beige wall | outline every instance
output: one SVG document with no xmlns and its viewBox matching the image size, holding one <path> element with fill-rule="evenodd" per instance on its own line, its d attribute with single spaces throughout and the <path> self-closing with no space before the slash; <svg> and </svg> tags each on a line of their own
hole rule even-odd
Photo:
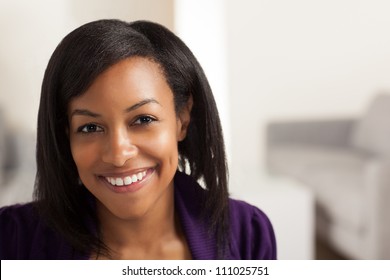
<svg viewBox="0 0 390 280">
<path fill-rule="evenodd" d="M 109 1 L 105 0 L 67 0 L 70 2 L 71 14 L 77 22 L 81 23 L 90 21 L 101 18 L 118 18 L 130 21 L 140 19 L 146 19 L 161 23 L 172 30 L 174 27 L 174 0 L 113 0 Z"/>
<path fill-rule="evenodd" d="M 201 65 L 209 81 L 218 109 L 223 129 L 228 160 L 231 161 L 231 137 L 230 126 L 228 76 L 227 78 L 228 68 L 228 54 L 227 35 L 226 12 L 226 0 L 175 0 L 175 18 L 174 18 L 176 34 L 184 41 L 194 54 Z"/>
<path fill-rule="evenodd" d="M 379 90 L 390 90 L 390 16 L 390 2 L 379 0 L 333 0 L 323 1 L 301 0 L 278 0 L 272 1 L 244 0 L 240 1 L 228 0 L 228 16 L 229 79 L 231 127 L 232 135 L 232 180 L 238 180 L 248 170 L 262 170 L 264 151 L 264 129 L 267 122 L 274 119 L 281 119 L 339 117 L 358 115 L 364 109 L 372 95 Z"/>
<path fill-rule="evenodd" d="M 102 18 L 117 18 L 129 21 L 140 19 L 152 20 L 163 24 L 169 28 L 173 28 L 173 8 L 174 0 L 114 0 L 110 1 L 100 0 L 85 0 L 81 1 L 71 0 L 36 0 L 32 1 L 26 0 L 0 0 L 1 7 L 0 12 L 0 32 L 1 36 L 0 51 L 0 106 L 13 126 L 19 129 L 28 129 L 34 132 L 36 125 L 36 118 L 39 102 L 40 89 L 44 71 L 51 54 L 56 46 L 63 37 L 73 29 L 86 22 Z"/>
</svg>

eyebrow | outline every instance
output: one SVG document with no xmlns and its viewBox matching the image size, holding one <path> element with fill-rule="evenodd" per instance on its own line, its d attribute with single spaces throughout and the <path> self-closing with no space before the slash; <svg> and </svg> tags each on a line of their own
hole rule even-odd
<svg viewBox="0 0 390 280">
<path fill-rule="evenodd" d="M 148 104 L 152 103 L 157 104 L 161 106 L 161 104 L 156 100 L 152 98 L 148 99 L 145 99 L 129 107 L 124 110 L 125 113 L 128 113 L 132 111 L 136 110 L 141 107 Z M 70 116 L 71 118 L 76 115 L 94 117 L 92 118 L 97 118 L 101 117 L 101 115 L 97 113 L 95 113 L 89 110 L 85 109 L 75 109 L 71 114 Z"/>
<path fill-rule="evenodd" d="M 152 98 L 148 99 L 145 99 L 137 103 L 126 109 L 125 110 L 126 113 L 133 111 L 147 104 L 153 103 L 157 104 L 161 106 L 161 104 L 156 100 Z"/>
</svg>

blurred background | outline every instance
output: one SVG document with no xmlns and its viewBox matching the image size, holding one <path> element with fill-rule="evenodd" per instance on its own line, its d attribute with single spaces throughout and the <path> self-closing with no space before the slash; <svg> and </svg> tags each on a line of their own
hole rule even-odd
<svg viewBox="0 0 390 280">
<path fill-rule="evenodd" d="M 364 122 L 365 131 L 356 120 L 361 120 L 366 115 L 378 94 L 385 96 L 390 90 L 390 2 L 383 0 L 330 0 L 326 1 L 298 0 L 196 0 L 83 0 L 0 0 L 0 160 L 3 166 L 0 172 L 0 205 L 30 200 L 35 170 L 35 142 L 36 123 L 43 73 L 52 52 L 63 37 L 83 23 L 102 18 L 116 18 L 128 21 L 145 19 L 161 23 L 173 31 L 185 41 L 203 66 L 215 94 L 223 125 L 230 168 L 230 187 L 232 196 L 245 199 L 263 209 L 274 223 L 279 245 L 279 257 L 283 259 L 340 258 L 389 258 L 390 242 L 383 235 L 390 235 L 390 220 L 384 229 L 377 229 L 375 225 L 389 218 L 382 209 L 363 210 L 365 196 L 386 197 L 390 192 L 370 194 L 364 193 L 365 185 L 354 188 L 351 193 L 341 191 L 345 196 L 345 201 L 354 196 L 352 208 L 332 210 L 333 196 L 340 197 L 337 189 L 324 195 L 312 178 L 308 181 L 293 172 L 289 172 L 275 164 L 275 158 L 284 163 L 283 147 L 273 144 L 327 146 L 322 151 L 331 166 L 334 158 L 329 161 L 328 147 L 336 148 L 335 157 L 340 158 L 340 148 L 358 153 L 353 172 L 368 173 L 365 160 L 375 154 L 383 158 L 381 151 L 359 150 L 363 146 L 352 139 L 358 134 L 373 133 Z M 331 224 L 353 223 L 344 231 L 328 225 L 323 230 L 325 237 L 319 238 L 318 214 L 324 209 L 328 211 L 325 219 Z M 370 173 L 369 179 L 351 176 L 350 157 L 344 156 L 343 168 L 351 179 L 346 185 L 378 178 Z M 333 128 L 322 128 L 314 123 L 307 129 L 289 124 L 324 120 L 339 123 Z M 297 159 L 308 158 L 307 151 L 296 150 L 288 155 L 292 168 L 296 168 Z M 332 186 L 338 185 L 341 179 L 329 171 Z M 327 139 L 334 134 L 343 134 L 343 140 Z M 370 161 L 369 168 L 385 172 Z M 375 228 L 368 238 L 360 232 L 370 231 Z M 353 217 L 337 217 L 349 211 Z M 386 126 L 385 113 L 379 119 Z M 318 201 L 327 204 L 319 210 Z M 375 218 L 370 218 L 366 212 L 374 212 Z M 375 123 L 379 120 L 372 116 L 369 122 Z M 382 143 L 390 140 L 385 133 Z M 363 169 L 357 171 L 357 160 Z M 270 155 L 270 144 L 275 151 Z M 351 243 L 345 248 L 340 243 Z M 310 154 L 312 160 L 319 156 Z M 347 234 L 354 231 L 354 238 Z M 306 175 L 309 169 L 302 169 Z"/>
</svg>

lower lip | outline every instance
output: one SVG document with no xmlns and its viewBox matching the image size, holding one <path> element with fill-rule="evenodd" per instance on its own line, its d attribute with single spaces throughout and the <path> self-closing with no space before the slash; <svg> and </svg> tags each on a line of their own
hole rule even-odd
<svg viewBox="0 0 390 280">
<path fill-rule="evenodd" d="M 146 183 L 154 173 L 154 170 L 156 169 L 148 169 L 145 177 L 140 181 L 138 181 L 129 185 L 117 186 L 113 186 L 112 184 L 108 183 L 106 179 L 103 177 L 99 177 L 108 188 L 112 191 L 116 193 L 129 193 L 136 192 L 144 187 Z"/>
</svg>

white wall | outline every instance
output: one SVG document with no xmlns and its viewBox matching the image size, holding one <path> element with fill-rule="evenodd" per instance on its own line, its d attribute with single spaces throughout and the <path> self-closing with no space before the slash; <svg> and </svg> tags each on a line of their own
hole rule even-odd
<svg viewBox="0 0 390 280">
<path fill-rule="evenodd" d="M 86 22 L 102 18 L 117 18 L 129 21 L 140 19 L 146 19 L 162 23 L 169 28 L 173 28 L 173 0 L 158 1 L 154 0 L 114 0 L 110 1 L 100 0 L 85 0 L 81 1 L 73 0 L 0 0 L 0 29 L 1 39 L 0 48 L 0 107 L 6 114 L 8 120 L 16 128 L 35 131 L 36 125 L 36 119 L 39 103 L 40 89 L 44 71 L 51 55 L 57 45 L 63 37 L 75 28 Z"/>
<path fill-rule="evenodd" d="M 1 109 L 6 111 L 7 118 L 15 125 L 32 130 L 36 127 L 36 117 L 39 99 L 40 88 L 44 70 L 50 55 L 61 38 L 66 27 L 66 15 L 68 8 L 64 1 L 36 0 L 38 1 L 16 0 L 1 0 L 0 19 L 0 32 L 1 36 L 0 53 L 0 105 Z"/>
<path fill-rule="evenodd" d="M 228 57 L 227 34 L 226 9 L 226 4 L 225 0 L 175 0 L 175 11 L 174 15 L 175 31 L 178 36 L 186 43 L 200 63 L 207 77 L 213 92 L 217 105 L 223 129 L 228 160 L 231 161 L 231 133 L 230 126 L 228 76 Z"/>
<path fill-rule="evenodd" d="M 390 16 L 390 2 L 382 0 L 333 0 L 323 1 L 301 0 L 243 0 L 239 1 L 227 0 L 229 59 L 229 81 L 233 163 L 231 167 L 231 180 L 237 185 L 243 176 L 249 176 L 248 170 L 263 171 L 264 141 L 264 131 L 267 121 L 277 119 L 314 118 L 351 116 L 358 115 L 364 109 L 372 95 L 379 90 L 390 89 Z"/>
</svg>

